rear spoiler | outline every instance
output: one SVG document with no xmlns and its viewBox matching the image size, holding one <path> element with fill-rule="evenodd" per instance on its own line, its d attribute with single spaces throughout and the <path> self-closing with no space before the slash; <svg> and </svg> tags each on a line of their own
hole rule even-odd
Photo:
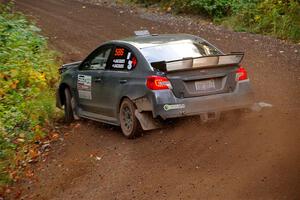
<svg viewBox="0 0 300 200">
<path fill-rule="evenodd" d="M 217 55 L 207 56 L 192 58 L 186 58 L 179 60 L 154 62 L 150 64 L 154 68 L 164 72 L 178 71 L 185 70 L 190 70 L 198 68 L 205 68 L 218 67 L 228 65 L 239 65 L 244 57 L 244 53 L 242 52 L 232 52 L 232 53 L 225 55 Z"/>
</svg>

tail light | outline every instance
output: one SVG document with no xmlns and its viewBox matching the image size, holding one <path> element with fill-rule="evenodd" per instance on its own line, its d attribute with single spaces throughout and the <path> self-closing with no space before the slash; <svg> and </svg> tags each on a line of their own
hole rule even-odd
<svg viewBox="0 0 300 200">
<path fill-rule="evenodd" d="M 150 76 L 146 78 L 148 79 L 147 80 L 146 84 L 147 88 L 151 89 L 152 90 L 159 90 L 172 89 L 172 86 L 170 82 L 166 77 L 156 76 Z"/>
<path fill-rule="evenodd" d="M 239 67 L 236 72 L 236 81 L 240 81 L 248 79 L 247 70 L 246 72 L 245 68 L 241 67 Z"/>
</svg>

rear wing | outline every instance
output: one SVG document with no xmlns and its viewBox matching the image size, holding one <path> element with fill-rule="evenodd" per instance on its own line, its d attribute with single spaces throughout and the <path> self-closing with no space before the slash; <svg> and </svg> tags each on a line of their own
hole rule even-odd
<svg viewBox="0 0 300 200">
<path fill-rule="evenodd" d="M 198 68 L 203 68 L 218 67 L 228 65 L 239 65 L 244 57 L 244 53 L 242 52 L 235 52 L 225 55 L 218 55 L 206 56 L 194 58 L 185 58 L 180 60 L 155 62 L 151 63 L 152 67 L 164 72 L 178 71 L 185 70 L 190 70 Z"/>
</svg>

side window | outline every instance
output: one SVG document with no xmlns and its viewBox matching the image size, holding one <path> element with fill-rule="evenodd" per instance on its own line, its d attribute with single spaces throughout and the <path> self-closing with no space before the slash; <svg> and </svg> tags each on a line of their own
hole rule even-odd
<svg viewBox="0 0 300 200">
<path fill-rule="evenodd" d="M 123 47 L 117 46 L 116 47 L 113 53 L 113 57 L 111 69 L 114 70 L 119 70 L 126 71 L 133 70 L 137 65 L 137 59 L 131 50 L 128 49 Z"/>
<path fill-rule="evenodd" d="M 112 49 L 111 47 L 105 47 L 101 49 L 95 53 L 95 55 L 83 66 L 83 70 L 103 70 L 105 69 Z"/>
</svg>

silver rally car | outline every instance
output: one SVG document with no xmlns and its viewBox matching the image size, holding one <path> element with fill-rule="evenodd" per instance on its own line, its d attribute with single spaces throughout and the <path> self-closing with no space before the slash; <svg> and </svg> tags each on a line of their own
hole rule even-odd
<svg viewBox="0 0 300 200">
<path fill-rule="evenodd" d="M 254 102 L 247 71 L 240 64 L 244 53 L 235 53 L 225 54 L 207 41 L 199 37 L 185 34 L 152 35 L 147 32 L 136 32 L 136 36 L 121 40 L 110 41 L 103 44 L 95 50 L 82 61 L 63 65 L 60 69 L 61 79 L 57 93 L 57 107 L 64 108 L 66 121 L 70 122 L 79 117 L 85 118 L 120 126 L 124 135 L 128 138 L 133 138 L 139 135 L 141 129 L 148 130 L 159 128 L 164 120 L 171 118 L 198 115 L 205 121 L 218 118 L 221 112 L 231 110 L 251 107 Z"/>
</svg>

